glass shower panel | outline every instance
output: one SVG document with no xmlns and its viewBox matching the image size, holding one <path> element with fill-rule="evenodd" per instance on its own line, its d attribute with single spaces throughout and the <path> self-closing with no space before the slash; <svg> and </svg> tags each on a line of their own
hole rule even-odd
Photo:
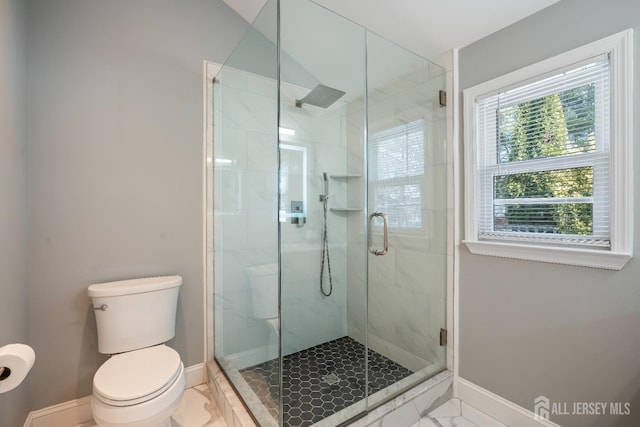
<svg viewBox="0 0 640 427">
<path fill-rule="evenodd" d="M 439 105 L 439 91 L 445 89 L 445 74 L 442 68 L 372 33 L 367 33 L 368 118 L 367 125 L 367 177 L 369 238 L 367 343 L 369 348 L 368 378 L 370 387 L 369 405 L 374 405 L 394 394 L 401 392 L 445 368 L 445 349 L 439 342 L 440 329 L 445 328 L 446 284 L 446 201 L 445 109 Z"/>
<path fill-rule="evenodd" d="M 214 152 L 213 159 L 214 177 L 215 358 L 258 422 L 263 426 L 276 425 L 279 414 L 279 363 L 278 260 L 278 183 L 277 164 L 278 148 L 277 103 L 278 95 L 277 72 L 277 1 L 271 0 L 265 5 L 217 75 L 214 87 Z M 269 375 L 263 376 L 250 369 L 265 363 L 269 364 Z M 255 397 L 259 394 L 263 397 L 261 401 Z"/>
<path fill-rule="evenodd" d="M 210 161 L 213 166 L 215 358 L 260 426 L 340 425 L 445 368 L 445 348 L 439 345 L 440 329 L 445 327 L 446 285 L 446 200 L 445 111 L 437 102 L 446 76 L 440 67 L 307 0 L 271 0 L 267 2 L 216 77 L 214 88 L 214 148 Z"/>
<path fill-rule="evenodd" d="M 349 131 L 349 120 L 357 122 L 356 129 L 362 129 L 364 121 L 363 97 L 365 88 L 365 33 L 362 28 L 311 2 L 296 0 L 281 0 L 280 101 L 279 213 L 280 225 L 282 386 L 282 423 L 286 426 L 306 426 L 323 420 L 328 425 L 337 425 L 365 409 L 365 342 L 350 337 L 348 331 L 348 299 L 353 297 L 352 305 L 359 307 L 360 323 L 365 323 L 365 288 L 360 286 L 358 294 L 349 291 L 348 270 L 360 268 L 362 278 L 363 265 L 348 264 L 348 223 L 352 217 L 362 216 L 362 153 L 358 153 L 359 163 L 351 170 L 349 138 L 354 136 L 361 142 L 361 134 L 355 135 Z"/>
</svg>

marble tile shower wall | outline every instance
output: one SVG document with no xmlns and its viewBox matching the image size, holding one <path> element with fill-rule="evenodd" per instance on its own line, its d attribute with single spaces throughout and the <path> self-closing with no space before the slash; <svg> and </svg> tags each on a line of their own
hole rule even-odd
<svg viewBox="0 0 640 427">
<path fill-rule="evenodd" d="M 282 98 L 281 126 L 296 130 L 296 136 L 281 135 L 281 140 L 285 143 L 306 148 L 308 161 L 307 179 L 304 184 L 308 186 L 307 215 L 305 227 L 299 227 L 289 222 L 282 224 L 282 255 L 283 277 L 282 324 L 284 352 L 288 354 L 346 335 L 346 219 L 328 211 L 327 216 L 333 286 L 333 294 L 327 298 L 320 293 L 320 271 L 323 206 L 318 197 L 324 191 L 323 172 L 330 174 L 344 174 L 346 167 L 346 107 L 344 102 L 339 101 L 327 109 L 304 105 L 300 108 L 295 106 L 295 100 L 304 97 L 309 90 L 291 85 L 283 85 L 281 94 Z M 329 187 L 330 194 L 329 205 L 344 196 L 332 180 Z M 329 289 L 325 266 L 325 290 Z"/>
<path fill-rule="evenodd" d="M 237 365 L 261 363 L 277 355 L 277 337 L 266 321 L 254 317 L 252 307 L 252 295 L 247 271 L 249 267 L 277 262 L 278 237 L 277 118 L 277 83 L 271 79 L 226 67 L 218 75 L 219 82 L 215 90 L 214 111 L 215 123 L 213 149 L 215 238 L 212 242 L 216 289 L 215 334 L 216 356 L 236 356 Z M 307 218 L 304 228 L 288 221 L 282 223 L 282 276 L 283 280 L 282 321 L 284 349 L 286 354 L 346 335 L 346 219 L 330 217 L 330 240 L 335 293 L 327 299 L 320 294 L 319 287 L 322 204 L 317 200 L 323 185 L 321 172 L 344 173 L 346 166 L 346 154 L 345 105 L 336 105 L 327 110 L 311 107 L 295 108 L 295 101 L 309 90 L 284 84 L 282 92 L 282 126 L 296 130 L 295 136 L 280 135 L 282 143 L 306 148 L 308 179 L 292 173 L 289 178 L 299 178 L 307 188 Z"/>
<path fill-rule="evenodd" d="M 214 92 L 213 190 L 214 224 L 214 245 L 215 305 L 218 309 L 215 313 L 215 348 L 217 356 L 262 351 L 257 357 L 266 357 L 270 336 L 267 326 L 253 317 L 247 267 L 277 262 L 277 255 L 268 249 L 277 242 L 277 197 L 269 192 L 276 188 L 277 130 L 273 123 L 277 120 L 277 107 L 275 103 L 276 83 L 225 66 L 218 74 Z"/>
<path fill-rule="evenodd" d="M 446 241 L 447 225 L 446 170 L 447 166 L 445 113 L 438 106 L 438 92 L 444 84 L 444 78 L 439 70 L 424 67 L 369 91 L 368 132 L 371 134 L 420 119 L 425 121 L 425 171 L 422 183 L 422 216 L 425 228 L 416 234 L 390 229 L 390 250 L 386 256 L 372 257 L 369 263 L 368 342 L 371 348 L 403 366 L 415 371 L 427 367 L 437 370 L 444 367 L 443 348 L 439 346 L 439 329 L 445 327 L 447 246 Z M 362 249 L 365 245 L 365 236 L 362 221 L 356 216 L 349 218 L 348 227 L 349 250 L 347 255 L 349 266 L 363 266 L 363 268 L 350 268 L 348 272 L 348 335 L 363 342 L 367 318 L 362 301 L 365 291 L 364 276 L 365 254 Z M 361 168 L 364 151 L 362 133 L 362 101 L 350 103 L 348 110 L 349 128 L 349 170 Z"/>
</svg>

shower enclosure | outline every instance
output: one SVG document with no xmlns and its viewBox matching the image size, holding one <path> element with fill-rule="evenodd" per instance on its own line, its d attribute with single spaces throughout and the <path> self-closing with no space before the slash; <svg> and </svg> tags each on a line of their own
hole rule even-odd
<svg viewBox="0 0 640 427">
<path fill-rule="evenodd" d="M 438 103 L 445 84 L 444 69 L 307 0 L 268 0 L 215 78 L 212 100 L 214 137 L 210 157 L 213 174 L 209 197 L 213 215 L 214 327 L 214 356 L 258 424 L 266 426 L 340 425 L 445 369 L 446 360 L 441 331 L 445 328 L 447 246 L 446 145 L 445 109 Z"/>
</svg>

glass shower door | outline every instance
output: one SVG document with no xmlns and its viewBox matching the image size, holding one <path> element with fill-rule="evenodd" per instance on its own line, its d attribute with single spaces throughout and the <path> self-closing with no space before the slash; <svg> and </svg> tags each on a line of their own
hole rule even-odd
<svg viewBox="0 0 640 427">
<path fill-rule="evenodd" d="M 351 270 L 365 271 L 362 265 L 352 265 L 346 256 L 350 247 L 348 222 L 363 213 L 362 197 L 353 197 L 362 182 L 350 168 L 351 140 L 362 142 L 362 133 L 353 133 L 354 129 L 363 130 L 364 118 L 363 100 L 365 89 L 365 32 L 363 28 L 311 2 L 296 0 L 280 0 L 280 6 L 279 205 L 282 385 L 281 422 L 283 426 L 306 426 L 321 422 L 325 425 L 337 425 L 365 410 L 366 385 L 365 346 L 348 335 L 349 303 L 360 306 L 361 324 L 364 320 L 365 289 L 353 292 L 348 281 Z M 362 153 L 357 152 L 358 174 L 362 175 Z"/>
<path fill-rule="evenodd" d="M 406 389 L 444 369 L 446 364 L 445 347 L 440 345 L 440 330 L 445 327 L 446 287 L 446 227 L 447 207 L 446 192 L 445 109 L 439 105 L 439 92 L 445 88 L 445 74 L 442 68 L 372 33 L 367 33 L 368 114 L 367 129 L 367 187 L 368 297 L 367 326 L 369 406 L 373 406 L 391 395 Z"/>
</svg>

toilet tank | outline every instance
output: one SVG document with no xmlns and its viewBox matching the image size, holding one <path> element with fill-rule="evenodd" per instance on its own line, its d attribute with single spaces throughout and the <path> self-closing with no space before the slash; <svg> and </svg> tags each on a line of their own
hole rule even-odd
<svg viewBox="0 0 640 427">
<path fill-rule="evenodd" d="M 163 276 L 93 284 L 88 289 L 88 294 L 91 299 L 96 318 L 98 339 L 98 349 L 100 353 L 107 354 L 121 353 L 163 343 L 173 338 L 175 334 L 175 325 L 178 296 L 182 280 L 181 276 Z"/>
<path fill-rule="evenodd" d="M 278 317 L 278 264 L 266 264 L 247 268 L 250 283 L 253 317 L 260 319 L 270 319 Z"/>
</svg>

